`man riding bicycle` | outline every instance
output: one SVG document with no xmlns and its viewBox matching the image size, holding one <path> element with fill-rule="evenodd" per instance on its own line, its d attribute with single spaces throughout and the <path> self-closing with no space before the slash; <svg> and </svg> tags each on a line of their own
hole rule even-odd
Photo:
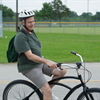
<svg viewBox="0 0 100 100">
<path fill-rule="evenodd" d="M 43 95 L 43 100 L 59 100 L 57 96 L 52 95 L 52 91 L 51 90 L 53 86 L 53 85 L 50 86 L 45 78 L 43 74 L 50 76 L 54 75 L 53 76 L 52 79 L 53 79 L 64 76 L 66 73 L 66 69 L 61 70 L 60 71 L 57 67 L 56 63 L 50 60 L 46 59 L 43 58 L 41 52 L 41 47 L 42 47 L 41 43 L 38 39 L 36 35 L 33 30 L 34 28 L 35 23 L 34 16 L 35 15 L 33 11 L 27 11 L 26 10 L 22 11 L 19 15 L 19 18 L 21 22 L 22 26 L 22 29 L 25 34 L 22 33 L 22 31 L 19 31 L 16 35 L 14 43 L 15 49 L 18 53 L 19 54 L 21 54 L 19 58 L 18 56 L 18 63 L 17 68 L 18 66 L 18 71 L 20 72 L 28 78 L 42 91 Z M 28 39 L 30 41 L 27 41 L 27 37 Z"/>
</svg>

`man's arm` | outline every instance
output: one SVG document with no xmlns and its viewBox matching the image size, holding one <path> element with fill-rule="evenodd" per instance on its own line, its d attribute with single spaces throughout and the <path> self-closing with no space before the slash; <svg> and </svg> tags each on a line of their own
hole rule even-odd
<svg viewBox="0 0 100 100">
<path fill-rule="evenodd" d="M 28 59 L 35 62 L 39 63 L 43 63 L 47 64 L 50 68 L 57 68 L 57 66 L 55 62 L 42 58 L 32 53 L 30 49 L 29 51 L 24 52 Z"/>
</svg>

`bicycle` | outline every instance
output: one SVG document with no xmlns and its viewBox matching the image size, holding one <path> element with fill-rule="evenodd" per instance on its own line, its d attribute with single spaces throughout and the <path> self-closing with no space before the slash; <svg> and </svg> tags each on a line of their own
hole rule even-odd
<svg viewBox="0 0 100 100">
<path fill-rule="evenodd" d="M 86 84 L 91 78 L 91 72 L 86 69 L 84 64 L 82 56 L 72 51 L 71 53 L 79 57 L 80 57 L 81 61 L 82 62 L 77 62 L 76 65 L 77 66 L 73 66 L 69 64 L 58 63 L 57 66 L 58 66 L 60 70 L 64 70 L 60 67 L 63 66 L 67 66 L 76 70 L 77 76 L 78 77 L 74 76 L 66 76 L 54 79 L 55 80 L 51 80 L 48 82 L 51 86 L 51 84 L 56 85 L 62 86 L 63 87 L 69 89 L 69 92 L 64 96 L 63 100 L 68 100 L 68 99 L 74 91 L 81 87 L 83 87 L 83 91 L 77 96 L 77 100 L 100 100 L 100 88 L 90 88 L 86 86 Z M 43 100 L 43 95 L 41 91 L 32 83 L 28 81 L 24 80 L 15 80 L 8 84 L 4 90 L 3 95 L 3 100 Z M 81 82 L 75 86 L 71 88 L 71 87 L 63 83 L 58 82 L 57 84 L 56 81 L 58 80 L 62 80 L 65 79 L 63 80 L 68 79 L 73 79 L 78 80 Z M 79 72 L 79 69 L 81 69 L 85 71 L 87 71 L 90 76 L 87 81 L 83 81 L 82 76 Z"/>
</svg>

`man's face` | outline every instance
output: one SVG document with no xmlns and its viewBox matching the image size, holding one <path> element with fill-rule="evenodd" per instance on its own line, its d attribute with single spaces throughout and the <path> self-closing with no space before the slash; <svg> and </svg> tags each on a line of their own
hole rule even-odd
<svg viewBox="0 0 100 100">
<path fill-rule="evenodd" d="M 35 24 L 34 17 L 29 17 L 31 18 L 27 18 L 26 21 L 26 26 L 28 29 L 28 30 L 32 31 L 34 27 Z"/>
</svg>

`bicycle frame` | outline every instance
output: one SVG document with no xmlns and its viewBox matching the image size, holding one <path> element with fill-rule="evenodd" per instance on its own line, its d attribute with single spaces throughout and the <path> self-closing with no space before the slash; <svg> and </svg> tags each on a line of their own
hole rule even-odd
<svg viewBox="0 0 100 100">
<path fill-rule="evenodd" d="M 82 80 L 81 75 L 77 76 L 79 77 L 71 76 L 66 76 L 58 78 L 57 78 L 48 82 L 51 86 L 51 84 L 56 85 L 62 86 L 70 90 L 63 99 L 63 100 L 67 100 L 74 91 L 81 87 L 83 87 L 83 92 L 87 91 L 86 90 L 87 88 L 88 90 L 88 88 Z M 81 82 L 81 83 L 77 85 L 72 88 L 65 84 L 61 83 L 57 83 L 56 81 L 61 80 L 63 79 L 74 79 L 82 81 Z M 87 100 L 88 100 L 88 99 L 87 98 Z"/>
<path fill-rule="evenodd" d="M 63 100 L 67 100 L 75 90 L 77 90 L 78 88 L 83 87 L 83 91 L 81 91 L 85 93 L 86 92 L 86 89 L 90 89 L 85 85 L 85 83 L 82 81 L 81 75 L 78 75 L 78 77 L 75 77 L 75 76 L 64 76 L 64 77 L 56 78 L 56 79 L 51 80 L 48 82 L 50 85 L 59 85 L 59 86 L 62 86 L 70 90 L 65 96 L 63 99 Z M 63 79 L 76 79 L 76 80 L 80 80 L 81 83 L 71 88 L 70 86 L 67 85 L 66 84 L 58 82 L 58 83 L 56 81 L 63 80 Z M 36 91 L 39 90 L 39 88 L 36 88 L 36 90 L 34 90 L 31 94 L 29 94 L 30 95 L 25 98 L 23 100 L 29 100 L 29 97 L 36 92 Z M 87 100 L 89 100 L 86 94 Z M 44 96 L 42 95 L 41 99 Z M 42 93 L 41 93 L 42 94 Z"/>
</svg>

